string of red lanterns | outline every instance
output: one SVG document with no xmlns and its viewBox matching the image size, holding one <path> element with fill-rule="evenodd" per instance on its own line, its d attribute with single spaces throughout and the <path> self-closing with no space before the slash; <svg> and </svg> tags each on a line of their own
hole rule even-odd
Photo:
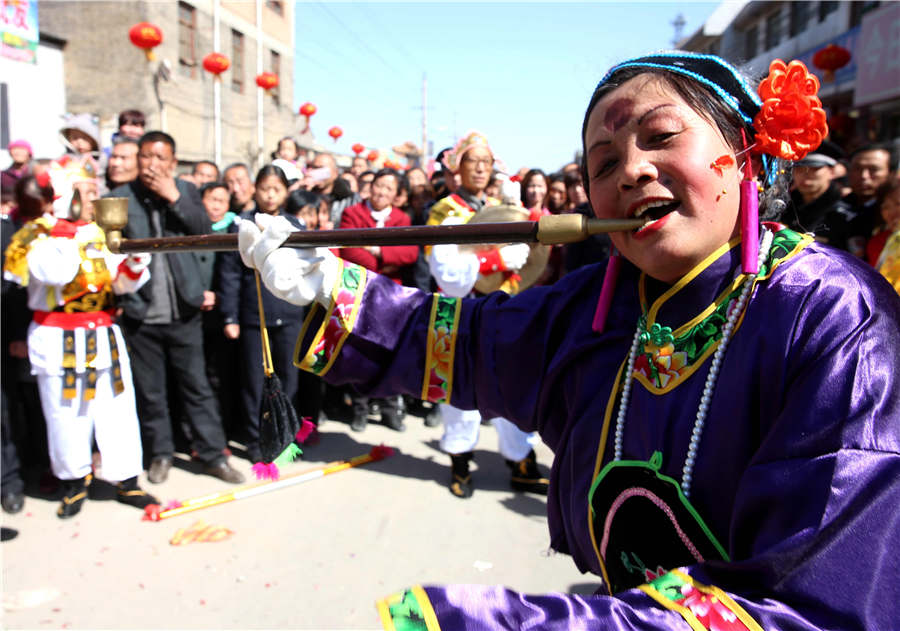
<svg viewBox="0 0 900 631">
<path fill-rule="evenodd" d="M 268 92 L 279 85 L 279 77 L 275 74 L 271 72 L 264 72 L 256 76 L 256 84 Z"/>
<path fill-rule="evenodd" d="M 215 76 L 217 80 L 221 80 L 220 75 L 230 67 L 230 61 L 227 56 L 217 52 L 212 52 L 205 56 L 202 61 L 203 68 Z"/>
<path fill-rule="evenodd" d="M 835 44 L 829 44 L 815 53 L 812 59 L 813 65 L 824 72 L 824 82 L 830 82 L 834 81 L 836 71 L 845 66 L 851 61 L 851 55 L 850 51 L 843 47 Z"/>
<path fill-rule="evenodd" d="M 351 146 L 351 149 L 355 155 L 360 155 L 364 150 L 365 152 L 365 146 L 360 143 L 356 143 Z"/>
<path fill-rule="evenodd" d="M 343 130 L 337 126 L 332 126 L 328 131 L 328 135 L 333 138 L 336 143 L 339 138 L 343 135 Z"/>
</svg>

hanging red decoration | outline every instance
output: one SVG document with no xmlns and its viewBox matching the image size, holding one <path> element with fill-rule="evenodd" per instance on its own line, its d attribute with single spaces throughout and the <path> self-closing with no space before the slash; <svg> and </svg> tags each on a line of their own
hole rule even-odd
<svg viewBox="0 0 900 631">
<path fill-rule="evenodd" d="M 220 79 L 220 75 L 230 67 L 230 60 L 224 55 L 216 51 L 205 56 L 202 61 L 203 68 L 208 72 L 215 75 L 216 79 Z"/>
<path fill-rule="evenodd" d="M 396 169 L 396 166 L 394 162 L 388 159 L 386 159 L 383 164 L 383 168 L 390 169 Z"/>
<path fill-rule="evenodd" d="M 309 121 L 310 117 L 314 115 L 317 111 L 317 107 L 313 104 L 309 102 L 305 102 L 299 109 L 299 114 L 305 118 L 305 126 L 301 133 L 306 133 L 309 129 Z"/>
<path fill-rule="evenodd" d="M 824 72 L 824 79 L 827 83 L 833 81 L 835 77 L 835 72 L 849 63 L 851 59 L 851 55 L 850 51 L 843 47 L 834 44 L 830 44 L 815 53 L 812 59 L 813 65 Z"/>
<path fill-rule="evenodd" d="M 379 155 L 379 153 L 375 150 L 373 150 L 368 153 L 367 158 L 368 162 L 374 162 L 378 159 Z"/>
<path fill-rule="evenodd" d="M 328 135 L 333 138 L 335 142 L 344 134 L 341 128 L 337 126 L 333 126 L 328 131 Z"/>
<path fill-rule="evenodd" d="M 352 150 L 354 154 L 358 155 L 362 153 L 365 149 L 365 146 L 360 143 L 356 143 L 351 146 L 351 150 Z"/>
<path fill-rule="evenodd" d="M 268 92 L 270 90 L 278 86 L 279 82 L 279 78 L 276 74 L 269 72 L 264 72 L 256 76 L 256 84 Z"/>
<path fill-rule="evenodd" d="M 134 24 L 129 31 L 129 38 L 133 45 L 144 50 L 147 60 L 151 61 L 156 58 L 153 52 L 153 48 L 159 45 L 163 39 L 162 31 L 156 25 L 145 22 Z"/>
</svg>

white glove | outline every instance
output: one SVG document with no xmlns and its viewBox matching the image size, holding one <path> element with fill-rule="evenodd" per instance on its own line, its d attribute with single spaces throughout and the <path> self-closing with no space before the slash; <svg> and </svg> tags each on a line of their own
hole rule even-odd
<svg viewBox="0 0 900 631">
<path fill-rule="evenodd" d="M 297 305 L 307 305 L 316 300 L 327 307 L 330 303 L 330 293 L 337 276 L 338 260 L 327 248 L 285 248 L 279 247 L 294 229 L 285 218 L 258 213 L 255 222 L 241 221 L 238 234 L 240 256 L 247 267 L 259 270 L 263 284 L 278 298 Z"/>
<path fill-rule="evenodd" d="M 530 253 L 530 246 L 524 243 L 510 245 L 504 246 L 499 249 L 500 256 L 506 269 L 512 271 L 518 271 L 524 266 Z"/>
<path fill-rule="evenodd" d="M 124 262 L 129 271 L 136 276 L 141 274 L 149 265 L 152 257 L 150 253 L 134 253 L 128 255 Z"/>
</svg>

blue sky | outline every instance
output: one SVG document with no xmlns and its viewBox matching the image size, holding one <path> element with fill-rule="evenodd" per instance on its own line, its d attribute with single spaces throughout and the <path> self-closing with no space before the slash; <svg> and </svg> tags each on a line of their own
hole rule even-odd
<svg viewBox="0 0 900 631">
<path fill-rule="evenodd" d="M 356 141 L 372 148 L 388 148 L 408 140 L 422 144 L 422 73 L 428 80 L 428 135 L 436 152 L 472 128 L 487 134 L 496 155 L 514 171 L 523 165 L 554 171 L 570 160 L 580 144 L 580 128 L 585 106 L 597 81 L 610 66 L 625 58 L 673 46 L 673 21 L 680 12 L 685 19 L 684 35 L 697 30 L 718 4 L 714 3 L 652 2 L 538 3 L 376 3 L 300 2 L 296 4 L 295 107 L 309 100 L 319 108 L 310 124 L 319 143 L 345 154 Z M 345 135 L 335 144 L 326 134 L 333 124 L 341 127 Z"/>
</svg>

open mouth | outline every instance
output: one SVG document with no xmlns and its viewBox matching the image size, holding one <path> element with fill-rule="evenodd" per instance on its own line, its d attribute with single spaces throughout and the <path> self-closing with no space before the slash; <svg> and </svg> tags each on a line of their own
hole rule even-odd
<svg viewBox="0 0 900 631">
<path fill-rule="evenodd" d="M 641 232 L 652 226 L 660 220 L 678 208 L 681 203 L 677 200 L 655 200 L 644 204 L 638 207 L 634 212 L 633 217 L 638 218 L 642 218 L 648 220 L 643 226 L 634 230 L 634 233 Z"/>
</svg>

